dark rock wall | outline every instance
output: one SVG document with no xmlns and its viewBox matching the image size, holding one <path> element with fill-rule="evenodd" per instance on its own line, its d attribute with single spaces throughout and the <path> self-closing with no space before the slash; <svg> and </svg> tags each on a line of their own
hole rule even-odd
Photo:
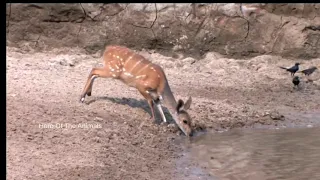
<svg viewBox="0 0 320 180">
<path fill-rule="evenodd" d="M 27 47 L 39 50 L 48 50 L 52 48 L 69 47 L 81 47 L 90 53 L 94 53 L 104 48 L 105 45 L 114 44 L 124 45 L 137 50 L 146 49 L 154 49 L 161 54 L 170 55 L 179 52 L 191 57 L 200 57 L 209 51 L 216 51 L 228 57 L 243 58 L 264 54 L 273 54 L 291 58 L 297 58 L 306 59 L 320 57 L 320 5 L 311 3 L 291 4 L 239 4 L 235 3 L 191 4 L 154 4 L 150 3 L 140 4 L 95 4 L 91 3 L 83 4 L 78 3 L 60 4 L 7 4 L 7 45 L 23 48 Z"/>
</svg>

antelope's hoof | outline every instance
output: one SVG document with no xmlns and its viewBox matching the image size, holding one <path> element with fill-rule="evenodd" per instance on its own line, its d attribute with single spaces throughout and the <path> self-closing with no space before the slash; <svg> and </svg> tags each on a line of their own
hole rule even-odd
<svg viewBox="0 0 320 180">
<path fill-rule="evenodd" d="M 90 96 L 91 96 L 91 92 L 88 92 L 87 95 Z"/>
<path fill-rule="evenodd" d="M 85 99 L 85 97 L 81 97 L 80 100 L 81 103 L 83 103 Z"/>
</svg>

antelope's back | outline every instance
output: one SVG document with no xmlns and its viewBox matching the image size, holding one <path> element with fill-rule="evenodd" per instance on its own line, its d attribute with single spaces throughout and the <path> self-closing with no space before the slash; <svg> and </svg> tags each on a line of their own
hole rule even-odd
<svg viewBox="0 0 320 180">
<path fill-rule="evenodd" d="M 107 46 L 106 49 L 104 53 L 104 57 L 107 61 L 109 63 L 118 65 L 118 66 L 123 68 L 123 71 L 137 76 L 141 74 L 139 73 L 144 71 L 142 70 L 154 69 L 157 71 L 163 71 L 161 67 L 153 63 L 147 59 L 143 56 L 133 51 L 126 47 L 120 46 Z"/>
</svg>

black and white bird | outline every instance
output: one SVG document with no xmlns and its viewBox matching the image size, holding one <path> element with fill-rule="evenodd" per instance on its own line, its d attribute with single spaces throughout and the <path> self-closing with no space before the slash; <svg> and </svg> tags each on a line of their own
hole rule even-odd
<svg viewBox="0 0 320 180">
<path fill-rule="evenodd" d="M 280 68 L 284 69 L 292 74 L 290 75 L 293 76 L 294 76 L 297 71 L 299 70 L 299 65 L 302 63 L 295 63 L 295 65 L 289 68 L 284 67 L 280 66 Z"/>
</svg>

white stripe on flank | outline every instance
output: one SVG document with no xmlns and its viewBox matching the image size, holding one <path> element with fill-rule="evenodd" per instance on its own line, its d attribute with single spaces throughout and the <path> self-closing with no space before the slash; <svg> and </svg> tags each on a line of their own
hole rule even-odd
<svg viewBox="0 0 320 180">
<path fill-rule="evenodd" d="M 122 66 L 124 66 L 132 59 L 134 55 L 131 56 L 126 60 L 124 65 Z"/>
<path fill-rule="evenodd" d="M 138 74 L 143 70 L 148 67 L 151 63 L 148 64 L 144 66 L 146 67 L 141 68 L 136 74 Z"/>
<path fill-rule="evenodd" d="M 132 72 L 134 70 L 136 66 L 142 62 L 142 59 L 140 59 L 140 60 L 136 62 L 134 66 L 129 70 L 128 71 L 128 72 Z"/>
</svg>

